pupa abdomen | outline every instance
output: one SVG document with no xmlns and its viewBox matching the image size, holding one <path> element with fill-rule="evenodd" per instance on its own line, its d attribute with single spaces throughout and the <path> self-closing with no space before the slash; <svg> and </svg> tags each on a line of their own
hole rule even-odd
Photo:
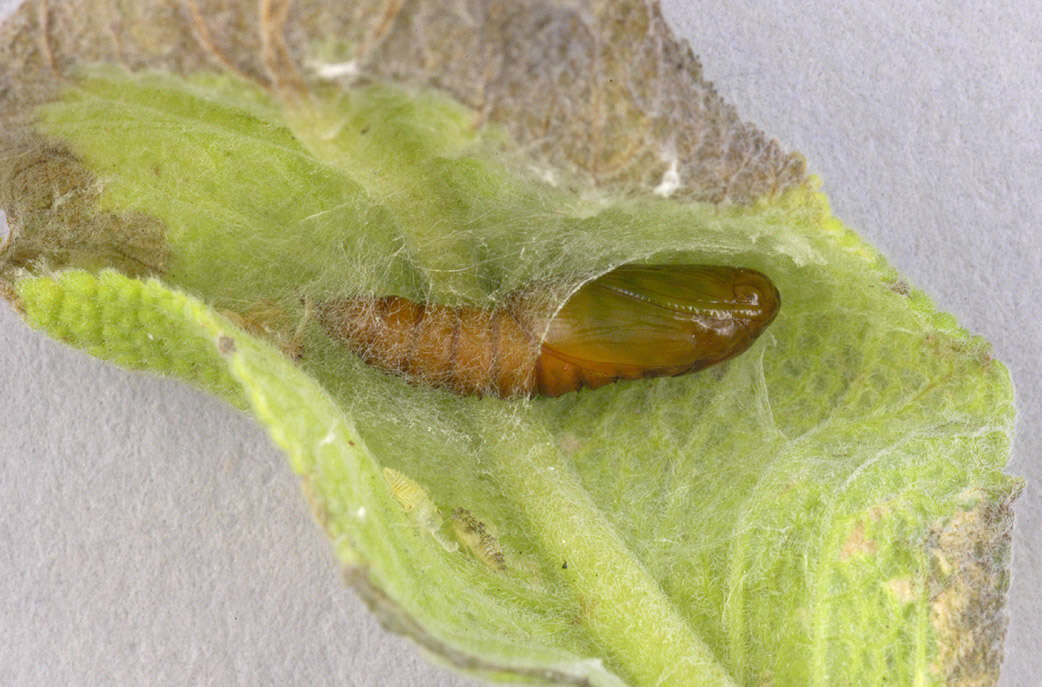
<svg viewBox="0 0 1042 687">
<path fill-rule="evenodd" d="M 510 309 L 454 308 L 435 304 L 419 303 L 398 296 L 346 299 L 318 305 L 318 318 L 333 337 L 346 344 L 368 363 L 431 385 L 450 389 L 461 394 L 494 394 L 506 397 L 530 395 L 536 391 L 534 365 L 538 352 L 538 343 L 519 323 Z"/>
<path fill-rule="evenodd" d="M 746 268 L 698 265 L 625 265 L 581 286 L 549 321 L 532 311 L 534 299 L 519 295 L 502 308 L 450 307 L 413 301 L 397 296 L 345 299 L 320 304 L 317 315 L 331 336 L 347 345 L 371 365 L 462 394 L 492 394 L 504 397 L 541 395 L 556 396 L 585 387 L 596 388 L 618 380 L 678 375 L 699 370 L 742 353 L 773 320 L 780 306 L 779 292 L 765 275 Z"/>
</svg>

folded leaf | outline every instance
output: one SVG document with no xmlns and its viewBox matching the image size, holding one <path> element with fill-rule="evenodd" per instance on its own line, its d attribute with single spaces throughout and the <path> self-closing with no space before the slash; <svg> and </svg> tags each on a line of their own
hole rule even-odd
<svg viewBox="0 0 1042 687">
<path fill-rule="evenodd" d="M 384 622 L 464 670 L 490 679 L 603 685 L 936 684 L 995 680 L 1000 654 L 994 646 L 1007 580 L 1009 508 L 1021 482 L 1003 474 L 1013 428 L 1012 391 L 1007 371 L 979 341 L 902 280 L 875 251 L 832 217 L 813 180 L 794 174 L 773 189 L 761 173 L 721 194 L 721 162 L 669 198 L 648 160 L 605 175 L 612 148 L 591 140 L 561 157 L 521 147 L 533 127 L 502 122 L 438 91 L 377 80 L 345 86 L 307 81 L 280 61 L 291 57 L 268 40 L 270 80 L 260 84 L 247 67 L 222 72 L 79 67 L 52 92 L 35 96 L 13 135 L 23 154 L 0 161 L 0 197 L 16 231 L 0 255 L 0 272 L 30 323 L 99 357 L 192 380 L 254 414 L 286 452 L 352 581 Z M 696 375 L 626 382 L 551 399 L 464 398 L 375 369 L 328 336 L 314 316 L 314 304 L 335 299 L 395 295 L 452 306 L 504 307 L 518 290 L 539 285 L 547 318 L 581 285 L 623 263 L 739 264 L 770 275 L 784 303 L 774 324 L 744 355 Z M 620 105 L 621 119 L 644 123 L 650 141 L 660 129 L 652 118 Z M 772 151 L 767 169 L 792 169 Z M 599 163 L 580 168 L 583 148 Z"/>
</svg>

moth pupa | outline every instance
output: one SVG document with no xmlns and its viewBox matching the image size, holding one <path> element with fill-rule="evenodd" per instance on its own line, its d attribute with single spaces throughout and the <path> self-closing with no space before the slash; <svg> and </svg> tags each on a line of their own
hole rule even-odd
<svg viewBox="0 0 1042 687">
<path fill-rule="evenodd" d="M 518 293 L 502 308 L 449 307 L 430 303 L 418 303 L 399 296 L 342 299 L 318 304 L 316 315 L 329 334 L 377 367 L 462 394 L 491 394 L 505 397 L 556 396 L 585 387 L 594 389 L 616 381 L 687 374 L 732 358 L 747 349 L 776 317 L 781 300 L 776 286 L 763 274 L 748 268 L 708 265 L 632 265 L 622 266 L 582 285 L 549 320 L 533 312 L 531 293 Z"/>
</svg>

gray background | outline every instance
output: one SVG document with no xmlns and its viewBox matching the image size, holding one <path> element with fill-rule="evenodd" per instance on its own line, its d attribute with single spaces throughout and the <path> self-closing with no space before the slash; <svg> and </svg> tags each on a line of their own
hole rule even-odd
<svg viewBox="0 0 1042 687">
<path fill-rule="evenodd" d="M 0 641 L 0 684 L 159 684 L 465 685 L 475 684 L 426 663 L 408 642 L 383 632 L 339 577 L 337 564 L 285 461 L 260 428 L 228 406 L 180 383 L 122 371 L 30 332 L 8 308 L 0 307 Z M 803 2 L 666 2 L 666 15 L 702 57 L 708 77 L 741 114 L 807 157 L 812 170 L 822 176 L 836 215 L 875 245 L 912 281 L 970 329 L 989 338 L 1014 375 L 1019 413 L 1011 471 L 1030 482 L 1017 506 L 1008 654 L 1001 681 L 1004 686 L 1037 684 L 1042 671 L 1042 601 L 1036 575 L 1042 554 L 1042 430 L 1042 306 L 1042 121 L 1042 5 L 1006 0 L 987 3 L 878 1 L 846 4 L 819 0 Z M 0 16 L 15 3 L 0 0 Z"/>
</svg>

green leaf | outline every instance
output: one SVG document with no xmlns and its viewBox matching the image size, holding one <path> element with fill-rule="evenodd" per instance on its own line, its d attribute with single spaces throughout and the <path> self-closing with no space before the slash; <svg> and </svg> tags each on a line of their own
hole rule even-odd
<svg viewBox="0 0 1042 687">
<path fill-rule="evenodd" d="M 15 241 L 6 268 L 30 323 L 104 358 L 193 380 L 252 412 L 284 449 L 352 581 L 384 621 L 463 669 L 488 678 L 600 684 L 942 684 L 981 612 L 967 600 L 1006 589 L 1003 524 L 1021 483 L 1003 474 L 1014 414 L 1009 376 L 982 341 L 966 334 L 829 214 L 825 200 L 808 184 L 744 207 L 581 192 L 543 182 L 496 127 L 474 128 L 474 112 L 436 93 L 375 84 L 283 102 L 238 78 L 203 74 L 190 78 L 97 67 L 38 110 L 38 129 L 98 179 L 102 191 L 84 205 L 85 225 L 162 227 L 160 242 L 141 241 L 137 261 L 159 267 L 160 279 L 139 280 L 113 271 L 48 273 L 38 252 L 20 261 Z M 768 273 L 782 292 L 782 312 L 765 336 L 744 356 L 697 375 L 620 384 L 552 399 L 513 401 L 457 397 L 378 371 L 336 343 L 309 317 L 307 304 L 343 296 L 396 294 L 420 300 L 496 308 L 522 285 L 546 284 L 550 309 L 580 283 L 622 263 L 642 260 L 739 264 Z M 112 251 L 81 241 L 78 251 L 41 251 L 53 263 L 95 269 Z M 49 229 L 43 216 L 22 235 Z"/>
</svg>

